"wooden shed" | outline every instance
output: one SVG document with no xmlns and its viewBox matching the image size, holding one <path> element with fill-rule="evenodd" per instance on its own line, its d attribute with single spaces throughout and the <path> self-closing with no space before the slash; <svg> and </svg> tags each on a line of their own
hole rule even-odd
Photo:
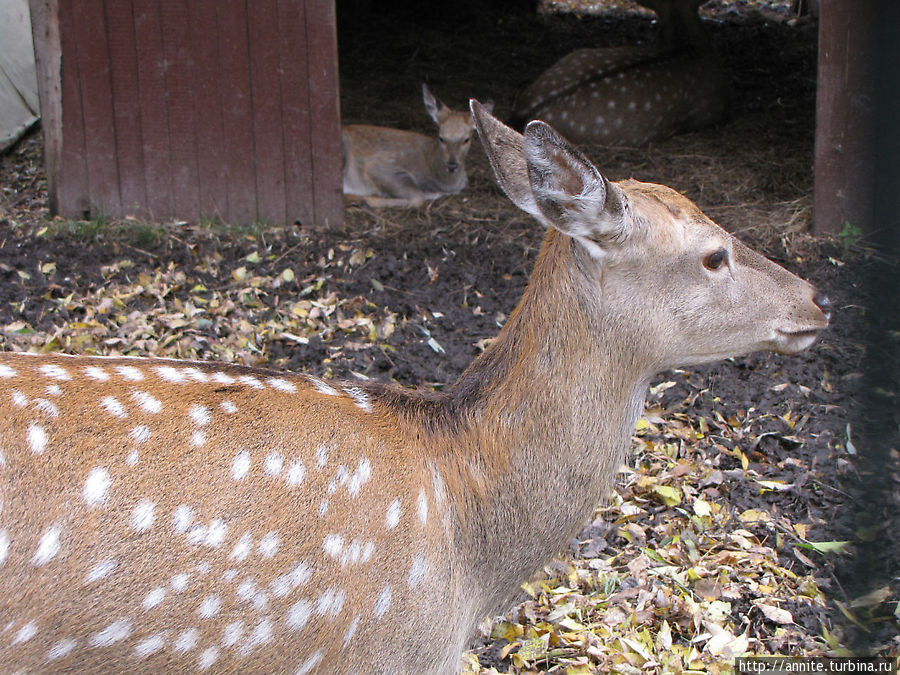
<svg viewBox="0 0 900 675">
<path fill-rule="evenodd" d="M 335 225 L 343 220 L 335 8 L 333 0 L 30 0 L 44 129 L 46 165 L 51 210 L 69 219 L 132 215 L 151 219 L 218 220 L 233 223 Z"/>
</svg>

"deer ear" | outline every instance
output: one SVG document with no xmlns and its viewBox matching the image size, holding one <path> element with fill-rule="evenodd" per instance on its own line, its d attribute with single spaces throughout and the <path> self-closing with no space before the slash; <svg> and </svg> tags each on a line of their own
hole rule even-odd
<svg viewBox="0 0 900 675">
<path fill-rule="evenodd" d="M 503 191 L 517 207 L 533 216 L 546 227 L 551 226 L 539 207 L 532 193 L 527 164 L 523 150 L 523 136 L 493 117 L 487 107 L 476 100 L 470 99 L 470 108 L 475 125 L 497 181 Z"/>
<path fill-rule="evenodd" d="M 606 179 L 582 153 L 572 146 L 553 128 L 541 121 L 532 121 L 525 128 L 523 151 L 526 159 L 531 191 L 540 210 L 551 224 L 565 234 L 581 239 L 595 257 L 602 253 L 602 249 L 626 239 L 630 231 L 630 220 L 627 215 L 628 204 L 626 195 Z"/>
<path fill-rule="evenodd" d="M 446 115 L 446 106 L 432 94 L 424 82 L 422 86 L 423 102 L 430 116 L 439 127 Z"/>
</svg>

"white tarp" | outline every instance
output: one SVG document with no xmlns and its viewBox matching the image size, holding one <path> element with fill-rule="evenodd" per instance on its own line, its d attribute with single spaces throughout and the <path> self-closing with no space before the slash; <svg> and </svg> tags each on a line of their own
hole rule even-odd
<svg viewBox="0 0 900 675">
<path fill-rule="evenodd" d="M 28 0 L 0 0 L 0 154 L 23 135 L 40 117 L 32 34 Z"/>
</svg>

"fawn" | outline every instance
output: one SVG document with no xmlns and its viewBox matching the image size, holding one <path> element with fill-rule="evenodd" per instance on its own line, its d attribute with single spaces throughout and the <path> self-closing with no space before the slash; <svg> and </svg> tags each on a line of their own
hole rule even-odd
<svg viewBox="0 0 900 675">
<path fill-rule="evenodd" d="M 810 346 L 828 322 L 829 302 L 814 287 L 744 246 L 673 189 L 631 180 L 611 184 L 587 159 L 544 122 L 531 122 L 520 136 L 472 101 L 473 116 L 497 179 L 509 198 L 548 229 L 526 291 L 498 336 L 450 388 L 437 392 L 413 391 L 390 384 L 336 382 L 222 364 L 150 359 L 0 354 L 0 660 L 7 672 L 159 673 L 163 672 L 452 674 L 477 622 L 508 604 L 525 581 L 574 536 L 610 487 L 627 448 L 651 376 L 662 369 L 766 349 L 791 354 Z"/>
<path fill-rule="evenodd" d="M 367 125 L 346 125 L 342 127 L 343 193 L 350 198 L 360 197 L 371 206 L 421 206 L 425 201 L 460 192 L 467 186 L 465 159 L 470 149 L 473 125 L 469 112 L 453 111 L 432 95 L 427 86 L 422 84 L 423 100 L 428 113 L 438 126 L 438 138 L 410 131 Z"/>
</svg>

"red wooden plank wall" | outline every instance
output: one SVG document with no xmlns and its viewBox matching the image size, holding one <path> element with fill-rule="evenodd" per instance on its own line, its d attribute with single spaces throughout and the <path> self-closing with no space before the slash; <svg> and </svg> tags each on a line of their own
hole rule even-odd
<svg viewBox="0 0 900 675">
<path fill-rule="evenodd" d="M 301 223 L 319 226 L 338 225 L 343 217 L 335 12 L 333 0 L 31 0 L 42 104 L 48 99 L 44 124 L 51 208 L 62 216 L 74 218 L 133 215 L 154 219 L 214 219 L 234 223 Z"/>
</svg>

